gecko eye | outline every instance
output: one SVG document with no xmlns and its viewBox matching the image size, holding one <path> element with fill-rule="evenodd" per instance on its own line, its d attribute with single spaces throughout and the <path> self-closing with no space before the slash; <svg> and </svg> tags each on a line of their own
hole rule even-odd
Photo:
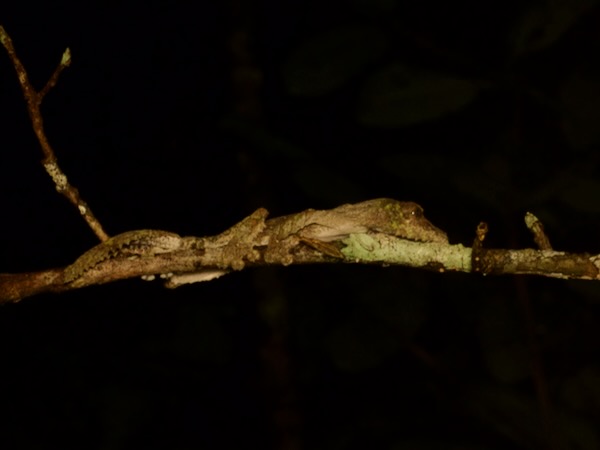
<svg viewBox="0 0 600 450">
<path fill-rule="evenodd" d="M 423 211 L 420 207 L 416 206 L 411 212 L 411 215 L 414 217 L 422 217 L 423 213 Z"/>
</svg>

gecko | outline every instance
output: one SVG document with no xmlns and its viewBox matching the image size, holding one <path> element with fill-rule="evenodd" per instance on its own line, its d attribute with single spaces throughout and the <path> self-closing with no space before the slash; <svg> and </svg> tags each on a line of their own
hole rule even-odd
<svg viewBox="0 0 600 450">
<path fill-rule="evenodd" d="M 254 244 L 255 239 L 265 226 L 265 220 L 268 214 L 264 208 L 260 208 L 218 236 L 210 237 L 197 237 L 193 236 L 183 237 L 175 233 L 161 230 L 145 229 L 125 232 L 110 238 L 81 255 L 76 261 L 65 269 L 64 282 L 69 283 L 81 277 L 98 265 L 109 259 L 149 257 L 181 250 L 191 250 L 197 252 L 208 252 L 216 265 L 222 269 L 242 270 L 246 260 L 255 261 L 258 257 Z"/>
<path fill-rule="evenodd" d="M 301 242 L 305 243 L 332 256 L 344 257 L 336 247 L 321 244 L 347 238 L 349 234 L 374 232 L 381 233 L 412 241 L 447 244 L 448 240 L 446 233 L 436 227 L 425 218 L 422 207 L 414 202 L 396 200 L 388 198 L 380 198 L 353 204 L 346 204 L 330 210 L 315 210 L 311 209 L 295 214 L 274 218 L 267 221 L 264 234 L 267 247 L 264 258 L 268 262 L 281 261 L 286 265 L 294 261 L 289 252 Z"/>
<path fill-rule="evenodd" d="M 447 244 L 448 240 L 446 233 L 436 227 L 425 218 L 422 208 L 417 203 L 384 198 L 380 198 L 353 204 L 347 204 L 328 210 L 309 209 L 298 213 L 266 220 L 268 212 L 262 207 L 223 233 L 213 237 L 183 237 L 171 232 L 159 230 L 136 230 L 117 235 L 87 251 L 65 270 L 65 282 L 72 282 L 106 260 L 127 257 L 147 257 L 187 249 L 203 250 L 210 254 L 219 274 L 227 273 L 230 269 L 241 270 L 247 261 L 256 261 L 261 257 L 258 249 L 262 249 L 265 262 L 288 265 L 293 262 L 292 250 L 302 242 L 331 256 L 343 258 L 343 254 L 330 242 L 340 240 L 354 233 L 382 233 L 404 239 L 421 242 Z M 203 277 L 200 270 L 198 279 L 208 280 L 220 275 Z"/>
<path fill-rule="evenodd" d="M 65 269 L 65 276 L 64 280 L 66 283 L 71 282 L 80 277 L 93 268 L 103 262 L 112 258 L 123 257 L 133 257 L 150 256 L 177 250 L 183 245 L 183 239 L 178 235 L 171 232 L 160 230 L 134 230 L 117 235 L 94 247 L 83 254 L 72 264 Z"/>
<path fill-rule="evenodd" d="M 386 198 L 380 198 L 352 204 L 345 204 L 329 210 L 319 210 L 309 209 L 296 214 L 278 217 L 268 220 L 265 233 L 274 235 L 278 239 L 282 239 L 294 234 L 302 233 L 305 237 L 318 239 L 325 242 L 339 239 L 353 233 L 378 232 L 414 241 L 447 243 L 448 239 L 446 233 L 436 227 L 425 218 L 422 207 L 414 202 L 402 201 Z"/>
</svg>

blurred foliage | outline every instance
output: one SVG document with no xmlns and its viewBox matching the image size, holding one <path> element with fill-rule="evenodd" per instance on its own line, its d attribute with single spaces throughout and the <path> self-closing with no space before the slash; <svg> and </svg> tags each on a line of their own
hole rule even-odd
<svg viewBox="0 0 600 450">
<path fill-rule="evenodd" d="M 515 55 L 520 55 L 530 52 L 542 50 L 552 45 L 574 26 L 579 18 L 598 2 L 592 0 L 549 0 L 542 2 L 537 2 L 527 7 L 526 11 L 517 20 L 510 37 L 510 41 Z"/>
<path fill-rule="evenodd" d="M 328 94 L 333 90 L 339 88 L 371 63 L 379 58 L 384 51 L 385 41 L 384 37 L 377 28 L 355 27 L 345 27 L 329 31 L 324 35 L 315 37 L 301 45 L 291 56 L 284 67 L 284 78 L 288 91 L 294 95 L 314 96 Z"/>
<path fill-rule="evenodd" d="M 395 64 L 374 74 L 367 82 L 363 90 L 361 102 L 357 112 L 359 121 L 369 126 L 396 127 L 411 125 L 433 120 L 462 109 L 474 100 L 485 85 L 474 80 L 461 79 L 444 75 L 438 72 L 419 69 Z"/>
</svg>

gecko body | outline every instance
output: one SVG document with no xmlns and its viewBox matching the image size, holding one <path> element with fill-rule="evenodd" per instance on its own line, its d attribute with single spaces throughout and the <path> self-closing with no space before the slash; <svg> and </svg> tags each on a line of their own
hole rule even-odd
<svg viewBox="0 0 600 450">
<path fill-rule="evenodd" d="M 218 273 L 215 277 L 230 270 L 242 270 L 247 262 L 258 261 L 262 255 L 267 263 L 291 264 L 293 260 L 293 251 L 301 242 L 330 256 L 344 258 L 337 245 L 331 243 L 359 233 L 380 233 L 418 242 L 448 244 L 447 235 L 426 219 L 420 206 L 413 202 L 406 202 L 385 198 L 381 198 L 353 204 L 346 204 L 330 210 L 306 210 L 299 213 L 266 220 L 268 213 L 265 209 L 260 208 L 225 232 L 213 237 L 182 237 L 174 233 L 160 230 L 138 230 L 123 233 L 113 237 L 87 251 L 65 270 L 65 282 L 73 282 L 106 260 L 135 257 L 149 257 L 178 250 L 202 251 L 204 263 Z M 204 276 L 200 269 L 199 274 Z"/>
<path fill-rule="evenodd" d="M 353 233 L 377 232 L 419 242 L 428 242 L 447 243 L 448 239 L 446 233 L 436 227 L 425 218 L 422 207 L 414 202 L 399 201 L 387 198 L 381 198 L 353 204 L 346 204 L 330 210 L 316 210 L 310 209 L 297 214 L 268 219 L 266 233 L 270 233 L 277 239 L 284 239 L 293 234 L 301 234 L 307 238 L 318 239 L 325 242 L 343 238 Z"/>
<path fill-rule="evenodd" d="M 385 198 L 380 198 L 353 204 L 346 204 L 330 210 L 316 210 L 310 209 L 296 214 L 274 218 L 267 221 L 263 241 L 267 246 L 264 259 L 268 262 L 282 261 L 285 265 L 293 262 L 291 252 L 299 243 L 303 242 L 324 253 L 337 257 L 344 257 L 337 247 L 323 243 L 344 239 L 351 234 L 374 232 L 414 241 L 436 243 L 448 243 L 447 235 L 425 218 L 422 207 L 415 203 Z"/>
<path fill-rule="evenodd" d="M 134 257 L 151 256 L 176 250 L 180 248 L 183 244 L 183 239 L 177 234 L 161 230 L 136 230 L 117 235 L 98 245 L 89 250 L 82 255 L 71 265 L 66 268 L 65 273 L 65 282 L 70 282 L 80 277 L 97 265 L 108 259 L 120 257 Z"/>
</svg>

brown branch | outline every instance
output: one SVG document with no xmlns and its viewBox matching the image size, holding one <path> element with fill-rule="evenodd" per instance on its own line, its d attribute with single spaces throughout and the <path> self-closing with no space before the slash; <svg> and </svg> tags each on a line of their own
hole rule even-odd
<svg viewBox="0 0 600 450">
<path fill-rule="evenodd" d="M 544 230 L 544 227 L 540 220 L 533 214 L 528 211 L 525 216 L 525 222 L 528 228 L 532 233 L 534 237 L 534 241 L 538 247 L 543 250 L 552 250 L 552 247 L 550 243 L 549 239 Z"/>
<path fill-rule="evenodd" d="M 0 43 L 4 46 L 17 73 L 19 82 L 26 102 L 27 108 L 35 134 L 40 144 L 44 157 L 42 161 L 43 166 L 54 182 L 57 191 L 66 197 L 78 210 L 93 231 L 102 242 L 108 240 L 108 236 L 86 202 L 82 199 L 77 189 L 69 183 L 66 176 L 58 165 L 55 153 L 45 134 L 40 106 L 46 94 L 55 86 L 62 71 L 69 66 L 71 61 L 70 50 L 66 49 L 58 66 L 42 90 L 38 92 L 31 84 L 25 68 L 17 55 L 11 39 L 4 28 L 0 25 Z"/>
<path fill-rule="evenodd" d="M 0 303 L 11 303 L 36 294 L 47 292 L 61 292 L 123 279 L 138 277 L 152 280 L 156 274 L 164 279 L 166 287 L 174 288 L 183 284 L 214 279 L 229 272 L 249 267 L 297 264 L 343 263 L 380 265 L 384 266 L 397 265 L 418 267 L 438 272 L 475 272 L 471 262 L 473 250 L 464 246 L 437 242 L 416 242 L 380 233 L 359 233 L 327 243 L 340 249 L 341 258 L 323 252 L 310 242 L 299 241 L 288 254 L 272 251 L 278 244 L 276 237 L 278 230 L 273 224 L 281 224 L 281 218 L 267 220 L 264 234 L 253 236 L 249 241 L 247 228 L 237 228 L 238 234 L 232 232 L 236 227 L 214 237 L 197 238 L 193 237 L 181 238 L 183 242 L 197 243 L 159 254 L 133 256 L 129 253 L 118 254 L 98 262 L 75 279 L 69 281 L 67 274 L 77 263 L 68 267 L 27 274 L 0 274 Z M 529 249 L 517 250 L 491 249 L 479 249 L 480 267 L 485 267 L 484 275 L 525 274 L 567 279 L 600 280 L 600 255 L 577 254 L 554 251 Z M 242 221 L 241 225 L 254 218 L 255 213 Z M 306 211 L 287 217 L 302 216 Z M 110 241 L 96 247 L 110 246 Z M 240 248 L 246 249 L 240 254 Z"/>
</svg>

